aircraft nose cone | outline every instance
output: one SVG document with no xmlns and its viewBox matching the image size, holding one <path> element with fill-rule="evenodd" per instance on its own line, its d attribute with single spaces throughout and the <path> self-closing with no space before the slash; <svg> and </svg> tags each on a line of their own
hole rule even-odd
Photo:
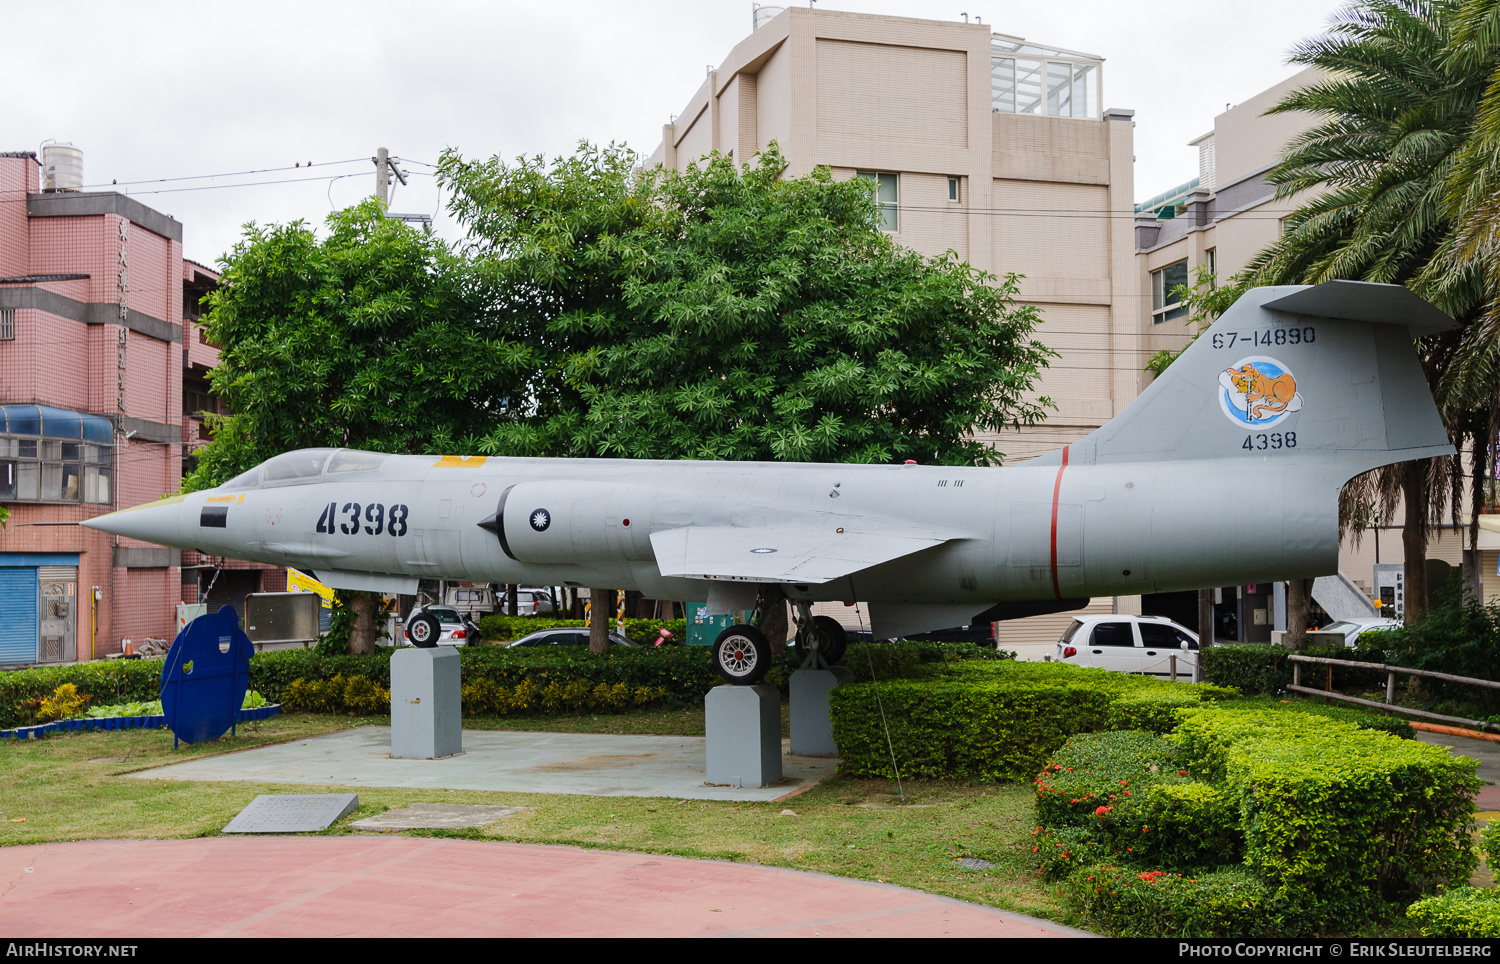
<svg viewBox="0 0 1500 964">
<path fill-rule="evenodd" d="M 179 541 L 179 519 L 185 508 L 182 504 L 187 496 L 176 496 L 97 517 L 81 522 L 83 526 L 112 534 L 168 546 L 175 546 Z"/>
</svg>

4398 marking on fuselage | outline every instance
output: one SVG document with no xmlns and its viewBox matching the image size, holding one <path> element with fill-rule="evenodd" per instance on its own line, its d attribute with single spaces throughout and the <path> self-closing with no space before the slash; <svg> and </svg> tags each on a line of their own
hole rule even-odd
<svg viewBox="0 0 1500 964">
<path fill-rule="evenodd" d="M 408 506 L 402 504 L 383 505 L 376 503 L 363 506 L 359 503 L 347 502 L 341 506 L 336 502 L 329 502 L 324 508 L 314 531 L 332 535 L 338 533 L 351 535 L 363 532 L 369 535 L 388 534 L 395 537 L 407 535 Z M 363 527 L 361 516 L 363 511 Z"/>
</svg>

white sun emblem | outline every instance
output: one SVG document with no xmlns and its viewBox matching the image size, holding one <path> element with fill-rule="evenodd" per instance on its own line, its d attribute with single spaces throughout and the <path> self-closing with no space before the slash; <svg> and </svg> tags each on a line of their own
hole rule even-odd
<svg viewBox="0 0 1500 964">
<path fill-rule="evenodd" d="M 546 509 L 537 509 L 530 515 L 530 525 L 536 531 L 540 532 L 546 530 L 550 524 L 550 515 Z"/>
</svg>

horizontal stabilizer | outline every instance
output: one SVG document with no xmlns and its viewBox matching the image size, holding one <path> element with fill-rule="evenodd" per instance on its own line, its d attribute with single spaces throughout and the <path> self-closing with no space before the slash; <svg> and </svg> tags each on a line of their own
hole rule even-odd
<svg viewBox="0 0 1500 964">
<path fill-rule="evenodd" d="M 902 531 L 899 526 L 880 532 L 835 532 L 832 527 L 789 526 L 783 527 L 687 527 L 654 532 L 650 537 L 661 576 L 760 582 L 820 584 L 947 542 L 954 537 L 938 535 L 929 530 Z"/>
<path fill-rule="evenodd" d="M 1264 309 L 1305 316 L 1405 326 L 1414 338 L 1456 328 L 1457 324 L 1451 317 L 1403 286 L 1348 280 L 1335 280 L 1307 287 L 1263 304 Z"/>
</svg>

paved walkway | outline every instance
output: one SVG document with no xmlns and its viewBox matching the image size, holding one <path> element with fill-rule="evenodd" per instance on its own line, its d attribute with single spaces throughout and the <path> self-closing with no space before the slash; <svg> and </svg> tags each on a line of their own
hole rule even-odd
<svg viewBox="0 0 1500 964">
<path fill-rule="evenodd" d="M 0 937 L 15 938 L 64 935 L 81 938 L 216 937 L 1047 937 L 1092 936 L 1060 925 L 889 885 L 754 865 L 547 846 L 380 835 L 369 836 L 80 842 L 0 848 Z"/>
</svg>

